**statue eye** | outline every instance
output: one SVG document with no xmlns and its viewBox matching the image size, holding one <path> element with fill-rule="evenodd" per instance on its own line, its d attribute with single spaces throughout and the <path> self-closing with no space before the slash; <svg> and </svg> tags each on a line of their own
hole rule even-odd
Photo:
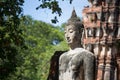
<svg viewBox="0 0 120 80">
<path fill-rule="evenodd" d="M 68 31 L 71 33 L 73 33 L 73 30 Z"/>
</svg>

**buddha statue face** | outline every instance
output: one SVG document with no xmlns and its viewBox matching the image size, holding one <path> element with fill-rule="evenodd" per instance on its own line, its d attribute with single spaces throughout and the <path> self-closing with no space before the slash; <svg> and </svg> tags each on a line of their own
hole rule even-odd
<svg viewBox="0 0 120 80">
<path fill-rule="evenodd" d="M 80 33 L 78 27 L 77 27 L 74 25 L 69 25 L 65 27 L 65 32 L 64 30 L 65 34 L 65 38 L 68 44 L 71 44 L 80 43 Z"/>
</svg>

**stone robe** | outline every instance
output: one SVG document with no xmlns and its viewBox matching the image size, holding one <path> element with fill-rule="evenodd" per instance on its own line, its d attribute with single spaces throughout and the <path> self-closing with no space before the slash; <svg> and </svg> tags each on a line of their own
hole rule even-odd
<svg viewBox="0 0 120 80">
<path fill-rule="evenodd" d="M 94 55 L 90 52 L 82 48 L 76 48 L 73 50 L 71 50 L 62 54 L 59 59 L 59 80 L 94 80 L 95 76 L 95 59 Z"/>
</svg>

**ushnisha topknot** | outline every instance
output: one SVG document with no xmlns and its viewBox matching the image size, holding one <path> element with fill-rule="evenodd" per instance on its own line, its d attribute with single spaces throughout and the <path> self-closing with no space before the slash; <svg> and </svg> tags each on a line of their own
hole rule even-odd
<svg viewBox="0 0 120 80">
<path fill-rule="evenodd" d="M 81 29 L 81 31 L 84 27 L 81 20 L 80 19 L 79 17 L 78 19 L 76 12 L 74 8 L 73 9 L 72 14 L 69 20 L 67 21 L 66 26 L 70 25 L 74 25 L 74 26 L 79 28 L 77 29 Z"/>
</svg>

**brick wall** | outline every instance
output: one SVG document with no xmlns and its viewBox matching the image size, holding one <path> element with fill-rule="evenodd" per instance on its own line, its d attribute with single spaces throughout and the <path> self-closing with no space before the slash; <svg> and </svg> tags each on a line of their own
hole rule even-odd
<svg viewBox="0 0 120 80">
<path fill-rule="evenodd" d="M 120 45 L 120 1 L 118 0 L 97 0 L 98 2 L 91 1 L 90 3 L 93 5 L 89 6 L 88 6 L 83 9 L 83 15 L 84 33 L 84 37 L 83 42 L 84 47 L 92 52 L 96 55 L 96 63 L 97 63 L 96 67 L 96 71 L 97 75 L 96 76 L 96 80 L 120 80 L 120 53 L 119 49 Z"/>
</svg>

